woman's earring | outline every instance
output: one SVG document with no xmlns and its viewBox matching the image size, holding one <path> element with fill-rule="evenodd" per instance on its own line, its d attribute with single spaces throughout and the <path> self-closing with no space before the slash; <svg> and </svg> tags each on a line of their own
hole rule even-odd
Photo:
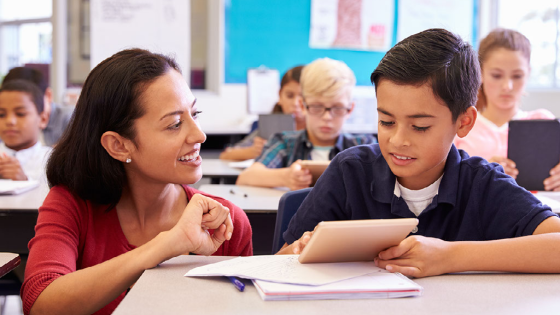
<svg viewBox="0 0 560 315">
<path fill-rule="evenodd" d="M 131 163 L 131 158 L 127 158 L 125 162 L 128 164 Z"/>
</svg>

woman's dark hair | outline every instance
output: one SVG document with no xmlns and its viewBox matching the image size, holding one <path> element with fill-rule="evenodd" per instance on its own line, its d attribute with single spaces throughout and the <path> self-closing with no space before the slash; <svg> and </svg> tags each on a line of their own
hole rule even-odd
<svg viewBox="0 0 560 315">
<path fill-rule="evenodd" d="M 290 82 L 294 81 L 298 83 L 300 82 L 301 73 L 304 66 L 300 65 L 292 68 L 287 71 L 283 76 L 280 83 L 280 90 L 282 90 L 286 84 L 290 83 Z M 272 113 L 283 113 L 282 108 L 277 102 L 274 107 Z"/>
<path fill-rule="evenodd" d="M 29 81 L 21 79 L 11 80 L 7 82 L 4 82 L 0 88 L 0 92 L 20 92 L 25 93 L 30 96 L 31 100 L 34 104 L 37 110 L 38 114 L 42 113 L 44 109 L 44 99 L 43 94 L 39 88 L 33 83 Z"/>
<path fill-rule="evenodd" d="M 381 80 L 388 80 L 397 84 L 418 86 L 429 83 L 435 96 L 441 99 L 451 111 L 453 122 L 471 106 L 476 104 L 478 90 L 480 86 L 480 68 L 477 55 L 470 45 L 462 40 L 459 36 L 443 29 L 429 29 L 404 39 L 388 51 L 372 74 L 371 81 L 376 88 Z"/>
<path fill-rule="evenodd" d="M 101 144 L 101 135 L 108 131 L 113 131 L 134 142 L 135 136 L 134 121 L 143 116 L 144 110 L 141 105 L 140 97 L 149 84 L 172 69 L 181 72 L 173 58 L 139 49 L 131 49 L 119 52 L 103 61 L 90 72 L 84 84 L 71 121 L 60 142 L 54 149 L 47 165 L 47 176 L 50 187 L 61 185 L 65 186 L 73 193 L 81 198 L 95 203 L 112 205 L 117 203 L 121 196 L 123 188 L 127 180 L 123 164 L 109 155 Z"/>
</svg>

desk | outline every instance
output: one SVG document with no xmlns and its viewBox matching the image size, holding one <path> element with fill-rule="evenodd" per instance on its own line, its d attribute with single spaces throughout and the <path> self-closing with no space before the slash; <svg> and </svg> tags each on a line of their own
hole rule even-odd
<svg viewBox="0 0 560 315">
<path fill-rule="evenodd" d="M 234 183 L 237 179 L 242 170 L 237 168 L 233 168 L 227 165 L 231 161 L 216 159 L 206 159 L 202 158 L 202 171 L 203 177 L 210 178 L 213 184 L 217 184 L 221 182 Z"/>
<path fill-rule="evenodd" d="M 268 188 L 238 185 L 202 185 L 198 189 L 209 194 L 224 198 L 233 203 L 242 209 L 247 213 L 277 213 L 279 202 L 282 195 L 288 191 L 287 188 Z"/>
<path fill-rule="evenodd" d="M 0 252 L 0 278 L 2 277 L 14 269 L 20 264 L 21 260 L 18 254 L 10 253 Z"/>
<path fill-rule="evenodd" d="M 34 235 L 34 229 L 38 215 L 38 209 L 42 204 L 45 198 L 48 193 L 49 189 L 45 184 L 21 194 L 5 196 L 0 196 L 0 252 L 11 252 L 26 255 L 28 252 L 27 244 Z"/>
<path fill-rule="evenodd" d="M 478 274 L 446 275 L 413 280 L 425 288 L 423 296 L 414 298 L 354 300 L 277 301 L 263 301 L 250 281 L 243 280 L 246 284 L 245 292 L 238 292 L 226 278 L 187 278 L 183 276 L 189 269 L 230 258 L 229 257 L 179 256 L 161 264 L 155 268 L 146 270 L 116 310 L 113 315 L 137 314 L 180 314 L 188 312 L 194 314 L 278 314 L 282 315 L 313 314 L 412 314 L 416 315 L 429 314 L 490 314 L 494 315 L 509 314 L 557 314 L 560 310 L 560 275 L 502 274 Z"/>
<path fill-rule="evenodd" d="M 209 194 L 224 198 L 231 202 L 245 211 L 250 222 L 253 232 L 253 249 L 255 255 L 264 254 L 270 254 L 271 252 L 278 207 L 281 196 L 289 190 L 285 189 L 278 189 L 257 187 L 236 185 L 202 185 L 198 189 Z"/>
</svg>

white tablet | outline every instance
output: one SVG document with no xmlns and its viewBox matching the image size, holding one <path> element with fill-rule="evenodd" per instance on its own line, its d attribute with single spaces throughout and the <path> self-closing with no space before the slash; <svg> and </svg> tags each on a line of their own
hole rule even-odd
<svg viewBox="0 0 560 315">
<path fill-rule="evenodd" d="M 309 242 L 303 250 L 298 259 L 300 263 L 316 263 L 358 261 L 370 261 L 377 257 L 378 253 L 388 248 L 399 244 L 418 224 L 418 219 L 414 218 L 404 218 L 400 219 L 388 219 L 354 220 L 320 222 Z"/>
<path fill-rule="evenodd" d="M 330 163 L 330 161 L 318 161 L 308 160 L 304 160 L 300 163 L 302 167 L 302 168 L 309 169 L 313 177 L 313 180 L 311 186 L 315 186 L 314 185 L 318 179 L 326 169 Z"/>
</svg>

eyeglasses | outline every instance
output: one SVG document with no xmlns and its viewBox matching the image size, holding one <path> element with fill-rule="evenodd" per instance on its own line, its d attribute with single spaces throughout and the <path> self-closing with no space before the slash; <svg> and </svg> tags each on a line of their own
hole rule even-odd
<svg viewBox="0 0 560 315">
<path fill-rule="evenodd" d="M 334 117 L 340 117 L 346 115 L 350 110 L 351 109 L 345 107 L 339 106 L 330 107 L 326 107 L 322 105 L 312 105 L 314 104 L 309 105 L 305 104 L 307 110 L 310 115 L 317 116 L 323 116 L 325 112 L 326 111 L 330 111 L 331 115 Z"/>
</svg>

